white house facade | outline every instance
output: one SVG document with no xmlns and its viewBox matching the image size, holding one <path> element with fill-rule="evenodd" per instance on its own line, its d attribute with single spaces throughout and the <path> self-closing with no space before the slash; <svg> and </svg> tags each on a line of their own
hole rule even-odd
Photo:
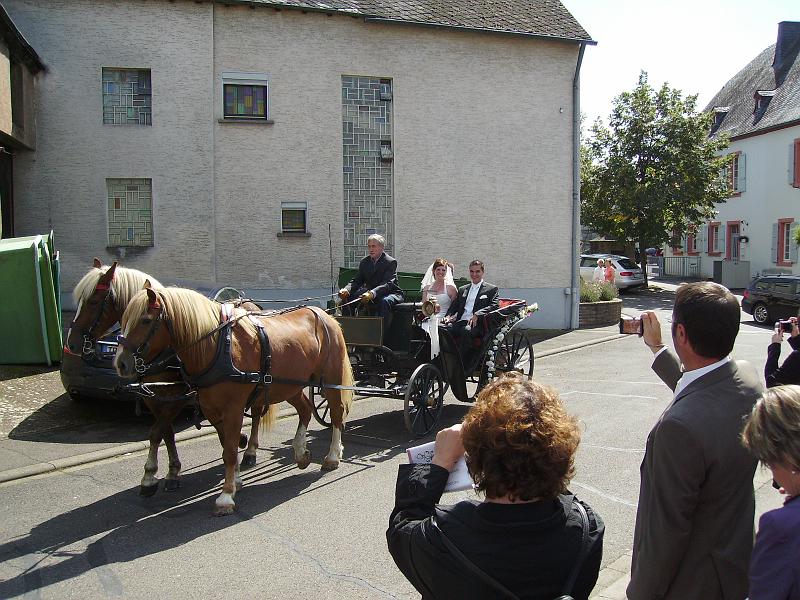
<svg viewBox="0 0 800 600">
<path fill-rule="evenodd" d="M 781 22 L 777 43 L 766 49 L 723 87 L 706 108 L 715 115 L 712 136 L 727 134 L 730 138 L 728 167 L 724 173 L 732 193 L 727 201 L 716 206 L 717 213 L 713 220 L 699 225 L 684 235 L 682 245 L 668 250 L 667 255 L 683 257 L 682 261 L 700 266 L 698 275 L 704 278 L 713 278 L 730 287 L 745 287 L 753 276 L 772 273 L 800 273 L 800 265 L 795 234 L 800 223 L 800 103 L 798 96 L 800 85 L 800 22 Z"/>
<path fill-rule="evenodd" d="M 62 256 L 64 292 L 68 292 L 96 256 L 149 272 L 164 282 L 185 281 L 234 285 L 257 297 L 292 298 L 321 295 L 331 290 L 331 266 L 358 264 L 370 233 L 383 233 L 401 271 L 422 271 L 438 256 L 445 256 L 463 276 L 472 258 L 485 260 L 488 279 L 508 295 L 541 303 L 535 327 L 574 327 L 577 231 L 575 135 L 580 56 L 591 39 L 557 0 L 511 1 L 508 15 L 488 14 L 478 1 L 420 5 L 414 14 L 359 8 L 359 3 L 102 0 L 6 0 L 4 6 L 48 67 L 38 86 L 36 153 L 20 154 L 15 161 L 15 229 L 19 236 L 54 229 Z"/>
</svg>

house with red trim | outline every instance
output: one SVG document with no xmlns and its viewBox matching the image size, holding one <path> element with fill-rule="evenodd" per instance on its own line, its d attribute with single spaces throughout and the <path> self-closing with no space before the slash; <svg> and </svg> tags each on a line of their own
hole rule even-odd
<svg viewBox="0 0 800 600">
<path fill-rule="evenodd" d="M 691 263 L 700 277 L 713 279 L 731 287 L 744 287 L 753 276 L 771 273 L 800 273 L 795 235 L 800 223 L 800 22 L 783 21 L 779 24 L 777 42 L 764 50 L 722 87 L 705 109 L 714 114 L 711 136 L 729 135 L 728 162 L 720 176 L 726 179 L 731 193 L 727 201 L 717 205 L 714 220 L 692 226 L 682 237 L 681 245 L 667 249 L 666 256 L 683 257 L 684 262 Z"/>
</svg>

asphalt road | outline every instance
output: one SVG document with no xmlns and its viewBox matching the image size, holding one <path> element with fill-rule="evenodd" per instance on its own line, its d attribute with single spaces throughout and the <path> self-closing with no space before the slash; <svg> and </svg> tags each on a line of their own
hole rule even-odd
<svg viewBox="0 0 800 600">
<path fill-rule="evenodd" d="M 0 503 L 6 508 L 0 531 L 0 598 L 190 598 L 217 596 L 314 599 L 419 598 L 394 565 L 386 550 L 384 533 L 392 504 L 397 465 L 405 462 L 405 448 L 414 444 L 403 427 L 402 401 L 373 399 L 356 403 L 344 438 L 345 459 L 338 471 L 323 474 L 318 468 L 331 438 L 312 421 L 311 448 L 315 462 L 304 472 L 294 466 L 290 444 L 297 421 L 283 418 L 262 443 L 257 466 L 244 474 L 245 487 L 236 495 L 237 511 L 231 517 L 213 518 L 210 513 L 223 476 L 218 442 L 211 437 L 179 445 L 184 467 L 181 490 L 148 498 L 138 496 L 144 452 L 0 485 Z M 572 490 L 595 508 L 606 522 L 604 566 L 630 552 L 638 492 L 639 468 L 648 431 L 671 399 L 671 394 L 650 369 L 652 353 L 634 336 L 536 360 L 535 378 L 556 388 L 583 425 L 583 435 Z M 762 369 L 770 331 L 753 325 L 746 315 L 733 357 L 747 359 Z M 633 314 L 645 308 L 670 311 L 670 294 L 627 296 L 625 313 Z M 779 505 L 780 498 L 768 485 L 766 474 L 758 472 L 759 510 Z M 468 408 L 449 397 L 441 421 L 442 427 L 460 421 Z M 454 502 L 472 492 L 447 494 L 442 501 Z M 668 340 L 669 323 L 662 318 Z"/>
</svg>

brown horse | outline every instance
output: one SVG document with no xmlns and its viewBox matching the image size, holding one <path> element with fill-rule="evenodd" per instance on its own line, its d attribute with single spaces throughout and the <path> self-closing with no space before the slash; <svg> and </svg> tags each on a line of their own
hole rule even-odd
<svg viewBox="0 0 800 600">
<path fill-rule="evenodd" d="M 95 344 L 115 323 L 119 322 L 125 309 L 134 295 L 144 289 L 146 282 L 153 288 L 163 287 L 155 278 L 140 271 L 120 266 L 115 262 L 109 266 L 103 266 L 100 260 L 95 257 L 92 268 L 80 279 L 73 292 L 73 298 L 78 308 L 67 337 L 66 350 L 70 353 L 77 355 L 93 353 Z M 181 465 L 177 451 L 173 421 L 187 407 L 188 397 L 167 400 L 168 396 L 179 394 L 184 386 L 153 387 L 155 397 L 143 397 L 144 403 L 156 419 L 149 433 L 149 451 L 139 492 L 144 496 L 154 495 L 158 488 L 158 449 L 163 439 L 169 456 L 169 465 L 163 488 L 168 491 L 178 490 Z M 251 433 L 242 461 L 243 467 L 254 466 L 259 442 L 258 437 L 263 403 L 259 400 L 253 407 Z M 145 382 L 157 382 L 182 381 L 176 369 L 144 377 Z M 258 310 L 258 305 L 246 303 L 242 306 L 249 310 Z M 266 416 L 267 423 L 274 419 L 276 414 Z"/>
<path fill-rule="evenodd" d="M 304 382 L 321 381 L 338 386 L 352 386 L 352 372 L 344 338 L 338 323 L 321 309 L 314 307 L 299 307 L 271 315 L 253 314 L 237 308 L 229 321 L 231 330 L 230 354 L 233 365 L 244 373 L 261 372 L 262 350 L 254 321 L 261 323 L 269 339 L 272 383 L 267 386 L 270 408 L 286 400 L 298 410 L 299 422 L 293 445 L 297 465 L 304 469 L 310 462 L 310 452 L 307 447 L 306 433 L 311 415 L 311 406 L 302 393 Z M 165 288 L 160 290 L 147 289 L 134 296 L 121 319 L 123 337 L 114 362 L 120 376 L 128 377 L 135 373 L 136 358 L 151 361 L 167 347 L 174 348 L 190 377 L 203 373 L 216 361 L 219 330 L 222 320 L 221 305 L 193 291 L 179 288 Z M 256 384 L 225 379 L 198 389 L 199 403 L 205 415 L 217 430 L 223 450 L 222 456 L 225 467 L 225 478 L 221 495 L 215 500 L 215 515 L 231 514 L 235 507 L 233 497 L 241 482 L 239 472 L 237 446 L 246 404 Z M 325 394 L 330 410 L 333 432 L 329 451 L 322 464 L 323 471 L 338 468 L 343 452 L 341 434 L 352 400 L 352 391 L 335 387 L 325 387 Z"/>
</svg>

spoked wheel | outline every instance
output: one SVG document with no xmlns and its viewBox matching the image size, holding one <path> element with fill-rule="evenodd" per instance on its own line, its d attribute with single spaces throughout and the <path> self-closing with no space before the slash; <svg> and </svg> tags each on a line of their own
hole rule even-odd
<svg viewBox="0 0 800 600">
<path fill-rule="evenodd" d="M 312 407 L 313 416 L 318 423 L 326 427 L 331 427 L 330 411 L 327 400 L 324 395 L 324 392 L 316 395 L 313 387 L 307 387 L 307 394 Z"/>
<path fill-rule="evenodd" d="M 523 374 L 528 380 L 532 378 L 534 363 L 534 353 L 532 344 L 522 332 L 512 330 L 503 340 L 496 354 L 495 369 L 497 374 L 514 371 Z"/>
<path fill-rule="evenodd" d="M 415 369 L 409 381 L 405 396 L 404 407 L 404 419 L 408 431 L 417 437 L 421 437 L 431 431 L 435 425 L 443 406 L 444 394 L 444 382 L 440 371 L 434 364 L 424 363 Z"/>
</svg>

